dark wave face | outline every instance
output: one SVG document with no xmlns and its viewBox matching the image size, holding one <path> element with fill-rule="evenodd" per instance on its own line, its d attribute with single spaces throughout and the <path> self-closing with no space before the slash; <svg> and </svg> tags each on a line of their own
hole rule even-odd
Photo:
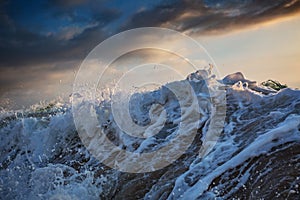
<svg viewBox="0 0 300 200">
<path fill-rule="evenodd" d="M 298 199 L 300 195 L 300 91 L 287 88 L 276 91 L 244 79 L 240 73 L 227 76 L 223 81 L 226 92 L 226 117 L 223 130 L 212 150 L 205 157 L 199 157 L 199 151 L 207 134 L 211 111 L 209 105 L 210 99 L 207 88 L 202 86 L 204 77 L 197 76 L 198 71 L 187 78 L 201 101 L 206 101 L 206 106 L 199 107 L 203 110 L 194 140 L 185 153 L 174 162 L 163 168 L 152 172 L 136 173 L 127 173 L 109 168 L 95 158 L 82 143 L 74 124 L 70 104 L 57 104 L 33 110 L 15 111 L 2 111 L 0 127 L 0 199 L 274 199 Z M 97 110 L 99 128 L 104 130 L 109 140 L 122 149 L 132 152 L 151 152 L 163 145 L 176 134 L 178 119 L 182 110 L 187 108 L 180 108 L 178 103 L 166 89 L 161 88 L 152 92 L 136 94 L 131 98 L 131 117 L 138 125 L 143 126 L 150 122 L 149 114 L 152 104 L 158 104 L 166 110 L 167 120 L 161 131 L 150 139 L 132 138 L 123 134 L 117 129 L 113 120 L 103 109 L 109 109 L 110 101 L 99 102 Z M 157 117 L 161 116 L 158 111 Z"/>
</svg>

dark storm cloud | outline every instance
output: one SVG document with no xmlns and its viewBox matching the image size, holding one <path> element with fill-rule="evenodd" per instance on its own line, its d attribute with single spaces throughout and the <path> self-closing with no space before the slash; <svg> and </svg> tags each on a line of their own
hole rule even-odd
<svg viewBox="0 0 300 200">
<path fill-rule="evenodd" d="M 9 9 L 4 9 L 12 2 L 6 1 L 8 2 L 0 4 L 0 62 L 0 67 L 21 67 L 43 63 L 53 63 L 61 61 L 77 59 L 80 60 L 96 45 L 107 37 L 108 37 L 107 33 L 102 29 L 120 16 L 120 12 L 115 9 L 106 9 L 102 7 L 102 9 L 95 10 L 95 6 L 87 6 L 82 15 L 77 16 L 75 13 L 80 11 L 71 8 L 68 12 L 62 12 L 66 7 L 70 8 L 71 4 L 64 0 L 58 9 L 53 10 L 53 13 L 50 13 L 50 17 L 67 17 L 69 18 L 65 21 L 70 24 L 62 25 L 54 24 L 61 19 L 58 19 L 45 25 L 52 27 L 53 25 L 53 32 L 49 31 L 49 34 L 37 29 L 27 26 L 26 22 L 19 21 L 12 16 L 10 16 Z M 75 7 L 87 1 L 70 1 Z M 40 16 L 42 14 L 43 8 L 37 8 L 41 10 Z M 55 15 L 60 12 L 62 15 Z"/>
<path fill-rule="evenodd" d="M 54 91 L 59 90 L 58 83 L 71 84 L 74 72 L 80 63 L 92 48 L 108 37 L 120 31 L 138 27 L 153 26 L 165 27 L 193 34 L 211 34 L 228 32 L 253 25 L 277 19 L 300 12 L 300 0 L 202 0 L 197 1 L 187 0 L 140 0 L 136 1 L 110 0 L 48 0 L 44 1 L 0 0 L 0 107 L 3 94 L 12 91 L 12 99 L 19 99 L 20 104 L 28 101 L 32 98 L 36 98 L 35 89 L 40 89 L 42 96 L 42 100 L 54 95 Z M 22 97 L 25 91 L 26 95 Z"/>
<path fill-rule="evenodd" d="M 185 1 L 168 2 L 155 7 L 155 8 L 138 12 L 127 21 L 123 26 L 122 30 L 144 26 L 158 26 L 172 28 L 181 31 L 187 31 L 200 34 L 213 33 L 223 33 L 224 31 L 228 31 L 267 21 L 276 19 L 285 16 L 294 14 L 300 11 L 300 2 L 297 0 L 220 0 L 205 0 L 201 1 L 189 0 L 183 0 Z"/>
<path fill-rule="evenodd" d="M 89 1 L 90 0 L 52 0 L 50 3 L 54 5 L 64 7 L 68 7 L 77 6 L 85 3 Z"/>
<path fill-rule="evenodd" d="M 25 12 L 21 9 L 29 9 L 24 2 L 17 6 L 13 5 L 11 1 L 7 1 L 0 2 L 0 67 L 18 67 L 50 62 L 57 62 L 64 60 L 82 59 L 95 46 L 100 42 L 112 34 L 117 33 L 109 27 L 118 19 L 123 16 L 117 6 L 106 8 L 104 0 L 93 1 L 87 0 L 56 0 L 41 4 Z M 148 26 L 159 26 L 171 28 L 181 31 L 188 31 L 192 33 L 205 34 L 213 32 L 220 33 L 278 18 L 298 12 L 300 7 L 300 2 L 295 0 L 209 0 L 198 1 L 186 0 L 180 0 L 176 1 L 162 1 L 159 5 L 152 7 L 144 7 L 128 18 L 124 19 L 113 26 L 121 27 L 118 31 L 132 28 Z M 21 19 L 32 13 L 36 13 L 33 17 L 26 21 Z M 48 18 L 37 19 L 47 14 Z"/>
<path fill-rule="evenodd" d="M 92 49 L 95 43 L 102 41 L 105 37 L 103 31 L 98 26 L 93 28 L 89 28 L 85 30 L 79 35 L 72 39 L 68 41 L 58 40 L 57 38 L 50 36 L 43 36 L 23 30 L 18 30 L 18 33 L 13 33 L 9 36 L 2 39 L 8 41 L 1 44 L 6 43 L 6 45 L 1 45 L 0 48 L 1 53 L 0 57 L 1 63 L 0 65 L 6 67 L 24 67 L 30 65 L 35 65 L 40 63 L 51 62 L 58 62 L 63 60 L 74 59 L 79 59 L 84 57 L 88 51 Z"/>
</svg>

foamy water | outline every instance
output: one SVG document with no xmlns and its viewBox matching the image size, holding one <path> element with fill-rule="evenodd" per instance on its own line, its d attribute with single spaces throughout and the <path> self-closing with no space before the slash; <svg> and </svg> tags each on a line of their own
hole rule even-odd
<svg viewBox="0 0 300 200">
<path fill-rule="evenodd" d="M 83 142 L 76 129 L 70 104 L 56 104 L 49 108 L 18 111 L 1 111 L 0 146 L 1 153 L 0 178 L 0 199 L 164 199 L 263 199 L 278 198 L 297 199 L 300 194 L 300 91 L 287 88 L 277 92 L 271 89 L 256 85 L 236 75 L 224 79 L 225 86 L 217 83 L 212 77 L 196 73 L 189 76 L 187 80 L 192 86 L 200 103 L 197 111 L 200 117 L 192 117 L 196 115 L 189 109 L 193 103 L 193 98 L 181 105 L 170 90 L 163 88 L 150 92 L 136 94 L 129 100 L 130 116 L 137 126 L 145 127 L 144 131 L 135 133 L 143 137 L 136 137 L 126 134 L 118 126 L 112 115 L 111 102 L 101 100 L 95 109 L 97 129 L 102 130 L 115 146 L 127 152 L 144 153 L 157 151 L 178 137 L 179 123 L 186 117 L 185 133 L 194 133 L 191 143 L 184 152 L 166 166 L 152 172 L 128 173 L 109 168 L 100 161 L 91 153 L 91 149 L 96 149 L 100 145 L 95 138 Z M 209 128 L 213 113 L 212 101 L 219 99 L 211 97 L 203 79 L 214 82 L 211 86 L 226 88 L 226 118 L 216 142 L 203 157 L 199 155 L 211 134 Z M 126 159 L 132 160 L 132 168 L 141 170 L 149 168 L 153 163 L 136 162 L 135 157 Z M 178 87 L 185 81 L 170 83 Z M 163 154 L 162 156 L 168 161 L 168 155 Z M 108 155 L 116 155 L 111 150 Z M 173 152 L 169 157 L 174 158 Z M 89 144 L 88 151 L 85 144 Z M 155 159 L 160 159 L 158 155 Z"/>
</svg>

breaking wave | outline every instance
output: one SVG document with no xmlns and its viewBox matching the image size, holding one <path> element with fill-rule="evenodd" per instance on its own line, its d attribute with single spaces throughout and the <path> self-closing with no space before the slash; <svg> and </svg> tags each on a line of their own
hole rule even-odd
<svg viewBox="0 0 300 200">
<path fill-rule="evenodd" d="M 268 199 L 272 198 L 295 199 L 300 195 L 300 91 L 287 88 L 277 91 L 245 79 L 241 73 L 232 74 L 219 81 L 205 71 L 198 71 L 188 76 L 186 80 L 170 83 L 154 91 L 136 93 L 131 96 L 128 104 L 132 121 L 140 127 L 148 127 L 138 134 L 142 137 L 134 137 L 124 133 L 117 125 L 112 114 L 110 99 L 102 98 L 94 108 L 97 118 L 97 128 L 102 131 L 114 146 L 127 152 L 144 153 L 158 151 L 179 135 L 179 124 L 186 115 L 184 130 L 194 133 L 189 145 L 176 159 L 165 166 L 152 171 L 137 173 L 127 173 L 103 165 L 108 158 L 99 161 L 91 150 L 100 145 L 88 137 L 82 138 L 75 126 L 71 105 L 58 103 L 43 107 L 20 111 L 1 111 L 0 138 L 0 199 L 171 199 Z M 220 96 L 212 96 L 207 86 L 226 89 L 226 115 L 225 122 L 212 130 L 222 127 L 221 132 L 213 145 L 206 148 L 210 150 L 203 156 L 199 156 L 210 135 L 209 126 L 214 114 L 213 103 L 217 103 Z M 194 119 L 195 113 L 188 111 L 194 101 L 187 101 L 183 105 L 169 88 L 182 86 L 186 81 L 191 85 L 199 103 L 196 110 L 200 117 Z M 132 162 L 132 169 L 142 169 L 147 167 L 147 163 Z M 107 161 L 113 162 L 118 153 L 108 152 L 114 156 Z M 166 161 L 169 155 L 163 154 Z M 180 145 L 175 151 L 180 151 Z"/>
</svg>

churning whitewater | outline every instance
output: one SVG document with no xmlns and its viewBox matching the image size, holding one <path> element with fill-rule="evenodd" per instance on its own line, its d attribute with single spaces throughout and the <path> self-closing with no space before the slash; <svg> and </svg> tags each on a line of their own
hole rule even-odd
<svg viewBox="0 0 300 200">
<path fill-rule="evenodd" d="M 173 162 L 174 152 L 152 158 L 149 163 L 137 162 L 136 157 L 128 158 L 132 166 L 124 168 L 123 172 L 114 168 L 119 152 L 112 149 L 102 160 L 90 152 L 102 145 L 93 137 L 82 138 L 75 127 L 71 103 L 57 103 L 42 107 L 19 111 L 1 110 L 0 139 L 0 199 L 196 199 L 297 199 L 300 195 L 300 91 L 288 88 L 275 90 L 271 87 L 260 85 L 244 78 L 243 74 L 237 73 L 226 76 L 223 80 L 217 80 L 209 71 L 201 70 L 189 75 L 185 80 L 173 82 L 161 87 L 154 91 L 136 93 L 131 96 L 128 104 L 132 121 L 139 126 L 148 128 L 138 134 L 143 137 L 135 137 L 127 134 L 118 126 L 114 117 L 110 98 L 101 98 L 95 108 L 97 123 L 95 128 L 106 134 L 106 138 L 119 149 L 140 154 L 154 152 L 179 139 L 181 134 L 194 133 L 191 141 L 183 140 L 188 146 Z M 182 88 L 186 82 L 190 84 L 197 98 L 197 118 L 190 108 L 195 105 L 193 99 L 187 99 L 183 104 L 176 98 L 184 93 L 174 94 L 170 88 Z M 212 104 L 218 104 L 221 97 L 226 99 L 226 108 L 220 107 L 225 112 L 219 116 Z M 203 149 L 213 130 L 221 130 L 213 145 Z M 154 166 L 155 159 L 171 160 L 166 166 L 160 167 Z M 224 123 L 214 123 L 215 127 L 210 129 L 211 122 L 220 120 L 211 116 L 220 117 L 224 116 Z M 226 92 L 224 97 L 219 94 L 212 95 L 211 91 L 215 91 L 220 87 Z M 129 169 L 144 171 L 141 173 L 128 173 Z M 174 146 L 175 153 L 182 151 L 181 146 Z M 91 102 L 80 102 L 79 108 Z M 180 128 L 182 119 L 186 119 L 184 125 Z M 203 150 L 208 150 L 203 156 L 199 156 Z M 156 170 L 148 170 L 152 166 Z"/>
</svg>

